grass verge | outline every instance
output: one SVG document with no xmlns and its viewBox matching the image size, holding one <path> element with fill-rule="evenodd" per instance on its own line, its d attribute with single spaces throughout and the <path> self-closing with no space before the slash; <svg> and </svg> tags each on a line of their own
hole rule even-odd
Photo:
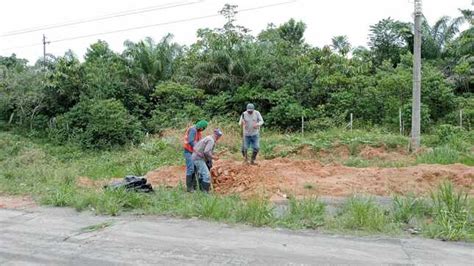
<svg viewBox="0 0 474 266">
<path fill-rule="evenodd" d="M 377 234 L 394 235 L 419 234 L 431 238 L 454 241 L 461 240 L 474 242 L 474 225 L 473 206 L 474 200 L 468 198 L 465 192 L 455 190 L 451 183 L 443 183 L 432 194 L 430 198 L 417 197 L 410 195 L 403 197 L 397 196 L 392 199 L 392 207 L 384 207 L 378 204 L 374 198 L 358 196 L 350 197 L 334 216 L 326 211 L 327 206 L 316 198 L 290 199 L 286 208 L 278 215 L 276 208 L 272 203 L 260 198 L 255 198 L 245 201 L 236 196 L 224 196 L 200 193 L 185 193 L 183 187 L 172 188 L 158 187 L 154 193 L 146 194 L 130 192 L 120 189 L 99 191 L 80 189 L 65 184 L 56 191 L 41 197 L 42 203 L 55 206 L 69 206 L 81 210 L 90 210 L 98 214 L 115 215 L 129 211 L 142 214 L 155 214 L 186 218 L 197 217 L 201 219 L 232 223 L 242 223 L 254 226 L 282 227 L 292 229 L 320 229 L 324 231 L 354 234 Z"/>
<path fill-rule="evenodd" d="M 319 228 L 330 231 L 359 232 L 375 234 L 388 234 L 401 233 L 408 228 L 415 228 L 428 237 L 450 240 L 463 240 L 474 241 L 473 201 L 450 185 L 444 185 L 434 192 L 430 199 L 417 198 L 412 196 L 395 198 L 393 207 L 388 209 L 380 206 L 372 198 L 354 197 L 349 199 L 336 215 L 329 214 L 325 205 L 316 199 L 310 198 L 297 200 L 293 198 L 289 201 L 287 209 L 282 213 L 277 213 L 274 205 L 264 199 L 256 198 L 245 201 L 236 196 L 223 196 L 185 193 L 182 187 L 172 188 L 156 187 L 156 193 L 150 194 L 131 193 L 123 190 L 98 190 L 76 186 L 76 177 L 85 176 L 95 179 L 117 177 L 121 177 L 127 174 L 142 174 L 151 169 L 180 162 L 179 138 L 150 139 L 142 144 L 114 150 L 102 151 L 90 150 L 86 151 L 72 145 L 58 146 L 6 132 L 0 132 L 0 192 L 11 194 L 28 194 L 38 199 L 43 204 L 62 207 L 67 206 L 72 207 L 79 211 L 88 210 L 101 214 L 114 215 L 129 211 L 147 214 L 169 215 L 179 217 L 198 217 L 203 219 L 234 223 L 244 223 L 255 226 L 276 226 L 294 229 L 312 229 Z M 333 138 L 343 143 L 353 143 L 352 150 L 357 151 L 357 145 L 370 143 L 378 145 L 376 134 L 360 137 L 361 133 L 349 133 L 345 132 Z M 317 147 L 327 147 L 333 139 L 322 133 L 305 139 L 295 136 L 280 136 L 283 142 L 296 140 Z M 432 160 L 428 155 L 418 158 L 419 162 L 439 162 L 451 156 L 452 151 L 440 151 L 450 156 L 441 155 Z M 398 146 L 400 136 L 388 137 L 393 148 Z M 310 184 L 306 188 L 311 189 L 314 187 Z"/>
<path fill-rule="evenodd" d="M 369 197 L 354 196 L 347 200 L 339 212 L 332 220 L 331 228 L 333 229 L 345 231 L 355 231 L 371 233 L 385 233 L 392 234 L 400 229 L 394 224 L 391 213 L 387 210 L 385 210 L 377 204 L 375 202 L 373 198 Z"/>
</svg>

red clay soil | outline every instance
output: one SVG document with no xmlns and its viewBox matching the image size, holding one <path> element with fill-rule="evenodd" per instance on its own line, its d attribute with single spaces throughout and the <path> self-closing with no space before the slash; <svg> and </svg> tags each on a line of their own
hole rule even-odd
<svg viewBox="0 0 474 266">
<path fill-rule="evenodd" d="M 446 165 L 421 165 L 398 168 L 355 168 L 334 164 L 323 165 L 317 161 L 311 160 L 294 160 L 278 158 L 272 160 L 260 161 L 258 166 L 245 165 L 240 162 L 229 160 L 216 161 L 212 172 L 212 179 L 214 191 L 220 194 L 239 194 L 245 198 L 255 195 L 262 195 L 272 199 L 278 199 L 287 195 L 304 196 L 314 195 L 329 196 L 347 196 L 358 193 L 384 196 L 396 194 L 405 194 L 413 192 L 418 195 L 428 193 L 442 181 L 449 180 L 457 187 L 467 191 L 470 195 L 474 195 L 474 168 L 460 164 Z M 147 178 L 152 185 L 162 185 L 175 186 L 180 182 L 184 182 L 185 166 L 172 166 L 158 169 L 147 174 Z"/>
<path fill-rule="evenodd" d="M 9 209 L 30 208 L 37 206 L 36 204 L 31 197 L 25 196 L 12 196 L 0 195 L 0 209 L 4 208 Z"/>
<path fill-rule="evenodd" d="M 386 147 L 383 146 L 379 147 L 364 146 L 359 153 L 359 157 L 360 156 L 365 159 L 371 160 L 372 159 L 381 159 L 385 161 L 395 161 L 400 160 L 407 157 L 408 154 L 407 154 L 406 150 L 400 148 L 395 151 L 388 151 Z"/>
</svg>

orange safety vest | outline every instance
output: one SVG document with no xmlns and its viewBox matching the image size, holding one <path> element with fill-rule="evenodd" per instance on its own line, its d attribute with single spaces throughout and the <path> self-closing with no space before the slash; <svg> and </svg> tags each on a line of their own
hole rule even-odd
<svg viewBox="0 0 474 266">
<path fill-rule="evenodd" d="M 192 153 L 193 151 L 193 147 L 189 144 L 188 140 L 189 134 L 189 130 L 193 127 L 189 127 L 186 131 L 183 141 L 183 148 L 188 151 Z M 194 138 L 194 142 L 195 144 L 200 140 L 202 136 L 202 132 L 198 130 L 196 130 L 196 134 Z"/>
</svg>

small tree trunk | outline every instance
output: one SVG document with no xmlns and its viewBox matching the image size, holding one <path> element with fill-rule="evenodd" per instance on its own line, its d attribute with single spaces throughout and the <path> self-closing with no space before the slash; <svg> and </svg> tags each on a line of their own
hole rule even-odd
<svg viewBox="0 0 474 266">
<path fill-rule="evenodd" d="M 16 113 L 12 112 L 9 119 L 8 124 L 10 125 L 12 123 L 14 116 L 14 114 Z"/>
</svg>

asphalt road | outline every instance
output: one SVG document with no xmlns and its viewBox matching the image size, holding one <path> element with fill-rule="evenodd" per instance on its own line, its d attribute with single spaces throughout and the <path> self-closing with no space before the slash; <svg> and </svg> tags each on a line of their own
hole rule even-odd
<svg viewBox="0 0 474 266">
<path fill-rule="evenodd" d="M 97 216 L 86 213 L 78 213 L 73 210 L 64 208 L 36 208 L 27 210 L 0 209 L 0 265 L 28 265 L 32 264 L 65 265 L 92 265 L 151 264 L 172 265 L 176 264 L 209 265 L 235 264 L 272 265 L 305 264 L 311 265 L 324 264 L 426 264 L 472 265 L 474 261 L 474 244 L 446 242 L 416 238 L 402 239 L 367 237 L 347 237 L 323 234 L 312 231 L 292 231 L 264 228 L 255 228 L 244 226 L 234 226 L 191 219 L 187 220 L 149 216 L 125 216 L 115 217 Z"/>
</svg>

